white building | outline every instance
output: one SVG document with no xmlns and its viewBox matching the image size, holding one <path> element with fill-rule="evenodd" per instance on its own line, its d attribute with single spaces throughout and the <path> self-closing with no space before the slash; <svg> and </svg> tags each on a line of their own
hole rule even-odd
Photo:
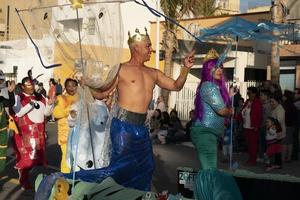
<svg viewBox="0 0 300 200">
<path fill-rule="evenodd" d="M 223 14 L 239 14 L 240 12 L 240 0 L 216 0 L 215 2 L 215 6 L 219 9 L 218 12 L 218 13 Z"/>
<path fill-rule="evenodd" d="M 44 83 L 44 87 L 48 90 L 48 79 L 53 77 L 53 69 L 47 69 L 43 68 L 33 45 L 28 38 L 27 35 L 22 35 L 22 39 L 5 41 L 0 41 L 0 69 L 3 70 L 5 74 L 10 75 L 8 79 L 14 79 L 19 83 L 23 77 L 27 76 L 27 71 L 31 69 L 32 67 L 33 77 L 43 74 L 38 80 Z M 142 29 L 145 27 L 150 31 L 150 25 L 149 21 L 155 20 L 155 17 L 148 9 L 133 2 L 121 3 L 122 20 L 119 25 L 123 25 L 124 35 L 122 38 L 124 38 L 123 45 L 124 43 L 124 48 L 128 48 L 127 42 L 128 36 L 128 31 L 134 32 L 136 28 Z M 54 8 L 52 10 L 56 18 L 52 23 L 59 23 L 60 26 L 63 26 L 64 33 L 69 39 L 78 38 L 76 13 L 68 6 L 64 6 L 66 7 Z M 41 41 L 34 39 L 43 56 L 43 61 L 46 65 L 53 64 L 54 58 L 53 51 L 54 53 L 54 39 L 49 38 L 45 33 L 43 40 Z M 82 43 L 86 44 L 90 43 L 94 45 L 96 40 L 91 40 L 90 37 L 87 41 L 83 39 Z M 150 0 L 146 2 L 152 7 L 156 7 L 156 0 Z M 81 31 L 84 31 L 84 24 L 90 25 L 88 21 L 81 21 Z M 68 4 L 70 0 L 58 0 L 58 4 Z M 91 24 L 89 31 L 95 31 L 95 25 Z M 79 16 L 87 15 L 87 13 L 82 13 L 79 8 Z M 5 23 L 1 23 L 0 25 L 5 26 Z M 6 28 L 2 27 L 1 30 L 6 30 Z M 95 4 L 95 9 L 99 8 Z M 21 25 L 19 29 L 23 29 Z M 14 38 L 12 35 L 10 38 Z"/>
</svg>

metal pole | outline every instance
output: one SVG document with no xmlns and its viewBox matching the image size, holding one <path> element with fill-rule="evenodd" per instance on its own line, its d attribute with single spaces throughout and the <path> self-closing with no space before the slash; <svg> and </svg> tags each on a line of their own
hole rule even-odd
<svg viewBox="0 0 300 200">
<path fill-rule="evenodd" d="M 94 169 L 96 169 L 95 164 L 95 160 L 93 144 L 91 133 L 90 123 L 88 103 L 85 102 L 85 92 L 84 88 L 82 88 L 83 96 L 80 100 L 81 101 L 80 106 L 81 104 L 80 115 L 80 124 L 82 124 L 82 113 L 84 112 L 82 108 L 82 105 L 86 103 L 87 113 L 87 118 L 89 125 L 89 130 L 90 140 L 91 144 L 93 161 Z M 79 17 L 78 8 L 76 8 L 77 25 L 78 31 L 79 44 L 80 52 L 80 56 L 82 71 L 84 75 L 83 57 L 82 52 L 82 45 L 80 28 L 80 24 Z M 72 190 L 73 192 L 75 185 L 75 169 L 73 172 Z M 79 139 L 78 142 L 76 146 L 75 161 L 74 167 L 75 165 L 76 167 L 77 159 L 78 147 Z"/>
<path fill-rule="evenodd" d="M 233 120 L 234 116 L 231 116 L 231 121 L 230 121 L 231 126 L 230 127 L 231 131 L 230 140 L 230 150 L 229 148 L 230 154 L 230 169 L 232 169 L 232 161 L 233 155 L 232 157 L 233 151 Z M 235 89 L 234 87 L 236 87 L 236 70 L 237 66 L 238 52 L 238 35 L 236 38 L 235 58 L 235 64 L 233 72 L 233 85 L 233 89 Z M 233 109 L 234 107 L 234 95 L 232 96 L 232 100 L 231 105 Z"/>
<path fill-rule="evenodd" d="M 78 8 L 76 8 L 77 23 L 78 31 L 79 42 L 80 50 L 80 54 L 81 64 L 83 72 L 84 75 L 84 69 L 85 71 L 83 64 L 82 46 L 81 35 L 80 29 L 79 18 Z M 92 151 L 93 163 L 94 169 L 96 169 L 95 162 L 94 147 L 92 138 L 90 125 L 89 109 L 89 105 L 88 102 L 86 106 L 87 108 L 87 119 L 89 123 L 89 131 L 91 146 Z M 85 91 L 84 94 L 83 98 L 85 98 Z"/>
<path fill-rule="evenodd" d="M 79 17 L 78 8 L 76 8 L 77 25 L 78 31 L 79 44 L 80 52 L 81 66 L 83 70 L 83 63 L 82 48 L 82 44 L 81 37 L 80 26 Z"/>
<path fill-rule="evenodd" d="M 156 53 L 155 61 L 155 65 L 156 69 L 160 70 L 159 61 L 160 45 L 159 41 L 160 43 L 160 18 L 158 15 L 156 18 L 156 50 L 155 55 Z M 155 89 L 154 100 L 155 102 L 158 97 L 160 93 L 160 89 L 156 84 Z M 160 0 L 157 0 L 156 4 L 156 8 L 158 12 L 160 9 Z"/>
</svg>

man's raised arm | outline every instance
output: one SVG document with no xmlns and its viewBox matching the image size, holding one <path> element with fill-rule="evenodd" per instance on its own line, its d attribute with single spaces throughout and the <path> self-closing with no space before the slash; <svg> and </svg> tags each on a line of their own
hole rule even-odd
<svg viewBox="0 0 300 200">
<path fill-rule="evenodd" d="M 162 88 L 174 91 L 178 91 L 182 89 L 187 78 L 187 76 L 191 67 L 194 65 L 194 58 L 195 50 L 194 50 L 189 53 L 188 53 L 184 59 L 184 65 L 181 69 L 181 71 L 179 77 L 175 80 L 169 77 L 168 77 L 160 71 L 158 70 L 156 70 L 157 75 L 157 79 L 156 81 L 157 85 L 161 87 Z"/>
</svg>

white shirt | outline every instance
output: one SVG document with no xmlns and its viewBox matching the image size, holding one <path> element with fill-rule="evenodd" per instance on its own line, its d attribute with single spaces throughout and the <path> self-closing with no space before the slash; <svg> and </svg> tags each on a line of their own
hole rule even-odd
<svg viewBox="0 0 300 200">
<path fill-rule="evenodd" d="M 244 109 L 242 111 L 243 124 L 243 128 L 251 129 L 252 128 L 251 125 L 251 115 L 250 117 L 251 109 L 251 103 L 248 102 Z"/>
<path fill-rule="evenodd" d="M 266 132 L 266 140 L 268 141 L 273 140 L 277 138 L 276 128 L 269 128 Z"/>
</svg>

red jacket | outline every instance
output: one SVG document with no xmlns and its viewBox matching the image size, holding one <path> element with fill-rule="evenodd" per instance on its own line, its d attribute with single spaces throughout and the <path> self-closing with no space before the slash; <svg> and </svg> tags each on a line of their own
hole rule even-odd
<svg viewBox="0 0 300 200">
<path fill-rule="evenodd" d="M 252 103 L 251 108 L 250 114 L 251 126 L 252 127 L 256 128 L 258 130 L 260 128 L 262 121 L 262 115 L 263 109 L 262 104 L 259 98 L 257 97 L 255 97 Z M 244 104 L 243 108 L 240 110 L 243 110 L 249 101 L 249 99 L 248 98 Z M 239 119 L 242 119 L 241 115 L 240 117 L 239 115 Z"/>
</svg>

